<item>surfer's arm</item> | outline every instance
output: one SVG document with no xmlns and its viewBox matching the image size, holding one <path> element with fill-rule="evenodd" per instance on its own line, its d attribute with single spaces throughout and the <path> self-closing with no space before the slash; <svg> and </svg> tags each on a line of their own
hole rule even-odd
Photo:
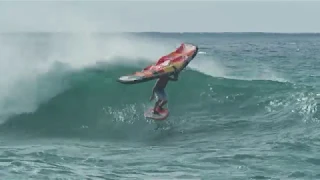
<svg viewBox="0 0 320 180">
<path fill-rule="evenodd" d="M 155 93 L 156 84 L 152 89 L 152 94 L 150 98 L 150 101 L 154 99 Z"/>
<path fill-rule="evenodd" d="M 155 84 L 152 89 L 152 97 L 154 95 L 156 86 Z"/>
</svg>

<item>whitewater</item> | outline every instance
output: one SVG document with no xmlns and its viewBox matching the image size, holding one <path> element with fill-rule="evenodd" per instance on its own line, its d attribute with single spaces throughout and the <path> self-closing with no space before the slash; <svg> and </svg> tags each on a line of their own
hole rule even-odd
<svg viewBox="0 0 320 180">
<path fill-rule="evenodd" d="M 320 65 L 319 34 L 223 33 L 55 33 L 2 33 L 0 39 L 0 177 L 6 179 L 180 179 L 320 179 L 319 167 L 320 163 L 319 112 L 320 85 L 319 80 Z M 166 90 L 168 94 L 170 115 L 165 123 L 157 123 L 143 117 L 143 112 L 154 104 L 149 99 L 154 81 L 131 85 L 120 84 L 116 81 L 118 77 L 140 70 L 164 55 L 172 51 L 183 42 L 196 44 L 199 48 L 199 53 L 181 74 L 178 82 L 170 82 Z"/>
</svg>

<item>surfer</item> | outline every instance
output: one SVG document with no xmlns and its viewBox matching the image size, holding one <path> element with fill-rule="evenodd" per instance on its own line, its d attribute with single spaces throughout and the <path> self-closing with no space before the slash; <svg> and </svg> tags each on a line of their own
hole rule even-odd
<svg viewBox="0 0 320 180">
<path fill-rule="evenodd" d="M 175 72 L 172 77 L 169 75 L 160 77 L 156 82 L 152 90 L 152 94 L 150 98 L 150 102 L 151 101 L 153 100 L 155 95 L 157 96 L 157 100 L 154 107 L 153 112 L 153 113 L 158 114 L 157 107 L 161 111 L 163 110 L 163 106 L 168 102 L 167 97 L 165 91 L 166 86 L 169 80 L 170 81 L 177 81 L 178 79 L 178 75 L 179 73 L 175 67 L 173 66 L 175 68 Z"/>
</svg>

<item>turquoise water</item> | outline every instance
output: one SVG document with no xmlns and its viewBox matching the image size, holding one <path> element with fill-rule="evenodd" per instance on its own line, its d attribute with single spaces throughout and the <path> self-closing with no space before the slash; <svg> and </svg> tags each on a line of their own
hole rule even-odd
<svg viewBox="0 0 320 180">
<path fill-rule="evenodd" d="M 141 33 L 139 34 L 1 34 L 0 39 L 0 173 L 0 179 L 183 179 L 320 179 L 320 123 L 319 118 L 320 78 L 320 36 L 316 34 L 273 34 L 255 33 L 187 34 Z M 126 85 L 115 82 L 118 77 L 138 70 L 175 49 L 181 42 L 189 42 L 199 46 L 199 53 L 181 74 L 179 82 L 171 82 L 167 87 L 170 115 L 166 122 L 156 123 L 143 117 L 143 112 L 155 102 L 148 102 L 154 81 L 132 85 Z"/>
</svg>

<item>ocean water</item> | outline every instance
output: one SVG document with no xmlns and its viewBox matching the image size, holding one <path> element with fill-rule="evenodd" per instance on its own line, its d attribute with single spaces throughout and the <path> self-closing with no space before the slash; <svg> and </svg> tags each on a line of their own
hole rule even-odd
<svg viewBox="0 0 320 180">
<path fill-rule="evenodd" d="M 235 179 L 280 179 L 320 179 L 320 115 L 319 110 L 320 88 L 320 34 L 220 33 L 151 33 L 105 34 L 14 33 L 0 34 L 0 177 L 5 180 L 48 179 L 100 180 L 105 179 L 212 179 L 218 180 Z M 178 82 L 170 82 L 166 90 L 168 94 L 170 115 L 166 122 L 158 123 L 143 117 L 143 112 L 154 103 L 149 101 L 154 81 L 131 85 L 120 84 L 115 80 L 120 76 L 137 71 L 155 61 L 160 57 L 172 51 L 182 42 L 189 42 L 199 46 L 199 53 L 181 74 Z"/>
</svg>

